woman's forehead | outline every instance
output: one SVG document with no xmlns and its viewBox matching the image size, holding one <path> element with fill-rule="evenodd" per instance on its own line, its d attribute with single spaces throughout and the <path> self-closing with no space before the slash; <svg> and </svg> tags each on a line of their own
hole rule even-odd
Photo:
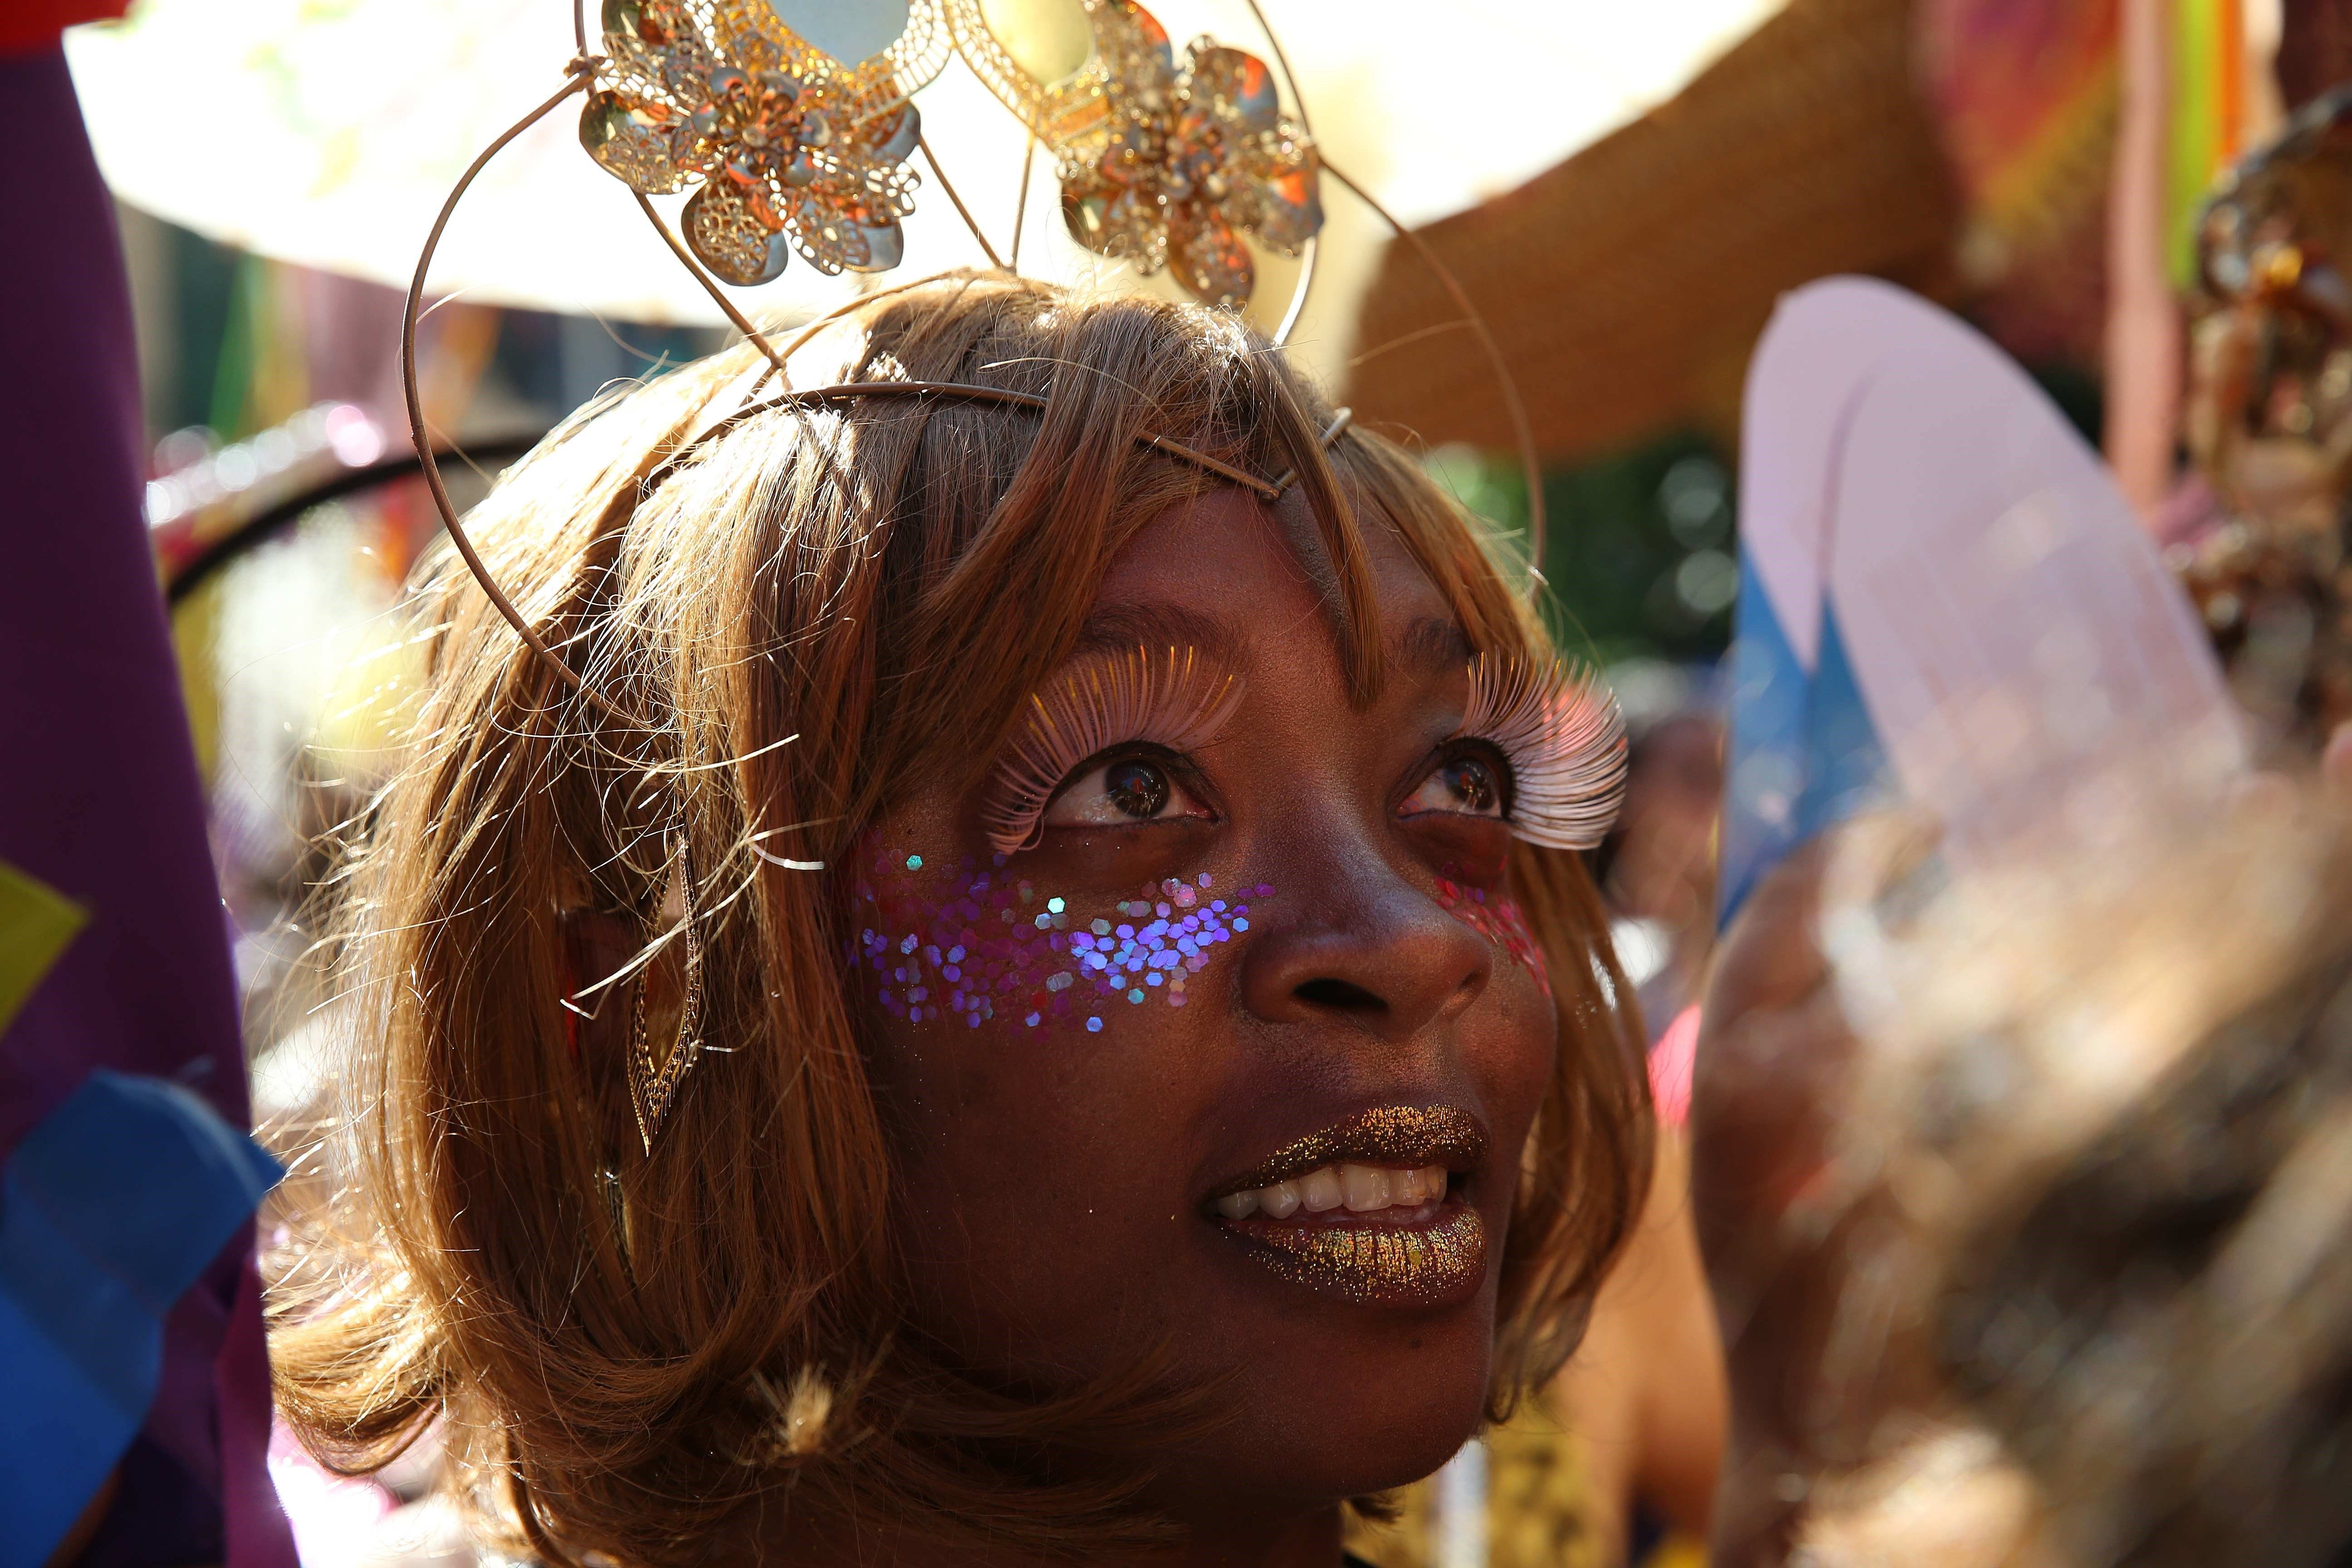
<svg viewBox="0 0 2352 1568">
<path fill-rule="evenodd" d="M 1073 658 L 1145 647 L 1180 646 L 1237 659 L 1269 631 L 1309 624 L 1335 640 L 1328 590 L 1317 578 L 1328 575 L 1311 526 L 1301 528 L 1237 491 L 1217 490 L 1168 510 L 1127 541 L 1099 584 Z M 1448 603 L 1391 528 L 1377 524 L 1360 531 L 1374 591 L 1373 618 L 1391 668 L 1408 675 L 1441 674 L 1460 669 L 1472 655 L 1471 642 Z"/>
</svg>

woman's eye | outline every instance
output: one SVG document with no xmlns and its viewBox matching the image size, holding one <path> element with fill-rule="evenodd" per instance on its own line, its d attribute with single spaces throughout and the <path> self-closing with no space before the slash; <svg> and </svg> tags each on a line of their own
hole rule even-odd
<svg viewBox="0 0 2352 1568">
<path fill-rule="evenodd" d="M 1089 771 L 1058 796 L 1045 813 L 1044 823 L 1050 826 L 1116 826 L 1155 820 L 1205 815 L 1173 777 L 1169 768 L 1150 759 L 1133 757 L 1115 760 Z"/>
<path fill-rule="evenodd" d="M 1400 809 L 1402 815 L 1438 812 L 1500 818 L 1503 813 L 1503 791 L 1497 769 L 1486 760 L 1473 756 L 1459 756 L 1444 762 L 1432 771 Z"/>
</svg>

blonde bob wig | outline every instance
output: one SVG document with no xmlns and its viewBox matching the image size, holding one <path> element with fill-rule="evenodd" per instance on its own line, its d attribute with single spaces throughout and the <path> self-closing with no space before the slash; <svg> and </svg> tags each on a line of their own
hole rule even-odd
<svg viewBox="0 0 2352 1568">
<path fill-rule="evenodd" d="M 480 1527 L 547 1562 L 699 1563 L 779 1505 L 816 1529 L 889 1528 L 1074 1555 L 1167 1540 L 1173 1526 L 1137 1500 L 1144 1476 L 1060 1478 L 1039 1457 L 1077 1442 L 1121 1452 L 1190 1405 L 1150 1379 L 1019 1398 L 952 1364 L 908 1325 L 892 1241 L 892 1166 L 845 953 L 846 851 L 916 778 L 982 778 L 1032 689 L 1074 648 L 1107 563 L 1150 520 L 1219 481 L 1134 439 L 1152 430 L 1255 474 L 1299 476 L 1283 508 L 1358 701 L 1383 679 L 1362 531 L 1392 529 L 1453 606 L 1475 649 L 1546 656 L 1546 636 L 1478 528 L 1393 445 L 1361 431 L 1322 451 L 1328 409 L 1268 344 L 1218 311 L 1137 299 L 1088 301 L 1001 275 L 951 276 L 862 309 L 842 378 L 977 382 L 1048 396 L 1045 410 L 904 397 L 723 423 L 758 372 L 748 348 L 725 353 L 584 410 L 501 480 L 471 518 L 488 560 L 525 615 L 625 720 L 587 702 L 531 656 L 446 551 L 421 566 L 412 603 L 431 667 L 402 771 L 362 816 L 334 896 L 352 1053 L 319 1158 L 337 1173 L 327 1211 L 298 1226 L 275 1292 L 272 1347 L 282 1413 L 325 1463 L 366 1473 L 435 1427 Z M 1558 1369 L 1647 1182 L 1650 1126 L 1640 1046 L 1591 879 L 1574 855 L 1518 844 L 1511 872 L 1555 983 L 1561 1047 L 1529 1146 L 1502 1263 L 1494 1411 Z M 660 1027 L 680 1011 L 680 943 L 661 940 L 682 834 L 700 944 L 702 1057 L 646 1154 L 623 1065 L 635 986 Z"/>
</svg>

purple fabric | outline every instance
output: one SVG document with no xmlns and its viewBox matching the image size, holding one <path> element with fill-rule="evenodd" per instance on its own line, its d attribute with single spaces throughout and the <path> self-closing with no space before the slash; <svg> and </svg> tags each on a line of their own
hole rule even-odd
<svg viewBox="0 0 2352 1568">
<path fill-rule="evenodd" d="M 295 1553 L 289 1521 L 280 1506 L 268 1464 L 272 1419 L 268 1361 L 262 1318 L 260 1283 L 249 1250 L 242 1261 L 233 1310 L 214 1369 L 218 1400 L 218 1424 L 226 1553 L 227 1568 L 293 1568 Z"/>
<path fill-rule="evenodd" d="M 61 49 L 0 57 L 0 92 L 16 128 L 0 176 L 0 734 L 8 738 L 0 776 L 0 858 L 88 906 L 92 918 L 0 1039 L 0 1152 L 11 1147 L 97 1067 L 176 1079 L 205 1096 L 235 1127 L 248 1125 L 244 1070 L 226 928 L 206 846 L 203 796 L 141 512 L 144 440 L 128 290 L 111 206 L 90 152 Z M 170 1314 L 161 1392 L 124 1470 L 123 1496 L 104 1534 L 113 1561 L 168 1564 L 227 1542 L 229 1568 L 293 1568 L 292 1539 L 266 1482 L 266 1379 L 248 1243 L 232 1247 Z"/>
</svg>

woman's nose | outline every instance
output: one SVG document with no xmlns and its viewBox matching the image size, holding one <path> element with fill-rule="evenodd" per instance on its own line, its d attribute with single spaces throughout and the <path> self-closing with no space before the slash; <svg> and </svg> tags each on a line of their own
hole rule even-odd
<svg viewBox="0 0 2352 1568">
<path fill-rule="evenodd" d="M 1297 875 L 1298 896 L 1265 902 L 1258 928 L 1244 958 L 1240 979 L 1244 1005 L 1270 1023 L 1349 1023 L 1388 1043 L 1403 1043 L 1430 1025 L 1456 1015 L 1482 992 L 1492 973 L 1495 957 L 1491 944 L 1440 908 L 1432 896 L 1365 846 Z"/>
</svg>

